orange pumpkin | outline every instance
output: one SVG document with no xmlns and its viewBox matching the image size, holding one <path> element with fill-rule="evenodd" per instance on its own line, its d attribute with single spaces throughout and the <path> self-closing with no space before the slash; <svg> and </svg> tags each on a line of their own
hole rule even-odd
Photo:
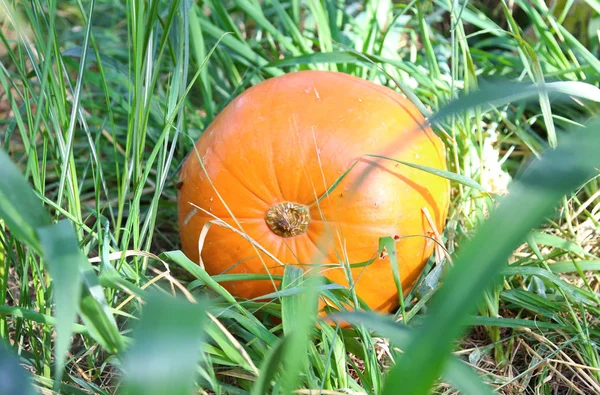
<svg viewBox="0 0 600 395">
<path fill-rule="evenodd" d="M 433 230 L 422 210 L 426 208 L 439 231 L 444 227 L 449 203 L 449 184 L 446 179 L 393 161 L 364 155 L 373 154 L 439 169 L 447 168 L 443 143 L 424 123 L 424 119 L 411 102 L 393 90 L 347 74 L 321 71 L 301 71 L 269 79 L 250 88 L 227 105 L 200 137 L 181 169 L 178 203 L 180 232 L 183 252 L 193 261 L 200 262 L 200 246 L 203 265 L 209 274 L 256 273 L 283 275 L 284 265 L 324 264 L 322 274 L 337 283 L 347 286 L 348 282 L 343 266 L 375 259 L 370 265 L 351 268 L 356 293 L 371 309 L 388 312 L 398 306 L 399 299 L 388 256 L 378 253 L 379 237 L 390 236 L 395 237 L 402 287 L 406 293 L 413 287 L 434 247 Z M 274 292 L 279 282 L 268 280 L 225 282 L 221 284 L 234 295 L 245 298 L 254 298 Z M 206 223 L 217 218 L 224 222 L 210 226 L 199 241 Z M 338 179 L 355 163 L 351 171 L 332 189 Z"/>
</svg>

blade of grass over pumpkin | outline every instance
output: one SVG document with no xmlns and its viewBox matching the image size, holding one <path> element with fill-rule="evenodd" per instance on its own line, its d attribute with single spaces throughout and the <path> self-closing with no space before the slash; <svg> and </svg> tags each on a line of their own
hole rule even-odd
<svg viewBox="0 0 600 395">
<path fill-rule="evenodd" d="M 431 167 L 398 160 L 384 156 L 375 154 L 365 154 L 361 157 L 373 157 L 388 160 L 408 166 L 451 180 L 473 188 L 483 193 L 487 196 L 490 194 L 478 183 L 470 178 L 459 174 Z M 332 184 L 313 204 L 320 202 L 324 198 L 331 194 L 343 180 L 354 168 L 360 161 L 359 159 L 353 162 Z"/>
<path fill-rule="evenodd" d="M 192 394 L 196 375 L 196 366 L 199 361 L 202 342 L 204 338 L 204 326 L 207 320 L 206 310 L 208 306 L 207 302 L 196 303 L 167 296 L 150 291 L 145 298 L 146 303 L 143 307 L 140 320 L 135 325 L 133 329 L 134 345 L 124 356 L 123 365 L 125 376 L 123 393 L 131 395 L 161 395 L 166 394 L 183 395 Z"/>
<path fill-rule="evenodd" d="M 310 274 L 303 275 L 303 271 L 291 265 L 286 265 L 284 272 L 283 284 L 301 286 L 307 291 L 300 295 L 282 296 L 282 315 L 285 335 L 288 339 L 282 358 L 283 367 L 281 383 L 283 393 L 290 393 L 297 388 L 297 384 L 299 380 L 299 373 L 307 371 L 309 361 L 307 351 L 311 333 L 314 329 L 316 320 L 318 296 L 317 287 L 321 281 L 320 277 Z"/>
<path fill-rule="evenodd" d="M 220 283 L 234 281 L 243 281 L 266 280 L 272 280 L 278 281 L 282 280 L 283 276 L 272 275 L 268 274 L 249 274 L 238 273 L 234 274 L 228 274 L 212 275 L 211 277 L 215 282 Z M 201 285 L 205 285 L 202 280 L 195 280 L 189 284 L 189 288 L 193 289 Z"/>
<path fill-rule="evenodd" d="M 0 394 L 7 395 L 33 395 L 37 393 L 33 390 L 32 382 L 30 375 L 19 363 L 17 356 L 12 353 L 5 344 L 3 340 L 0 340 Z"/>
<path fill-rule="evenodd" d="M 402 315 L 403 323 L 406 324 L 406 315 L 404 298 L 400 274 L 399 269 L 399 264 L 397 256 L 396 244 L 393 237 L 388 236 L 380 238 L 379 242 L 379 246 L 380 254 L 386 253 L 388 255 L 393 277 L 398 291 L 399 303 Z"/>
<path fill-rule="evenodd" d="M 313 204 L 317 204 L 318 203 L 324 198 L 331 194 L 349 173 L 359 162 L 359 160 L 354 161 L 351 165 L 350 165 L 348 169 L 343 172 L 322 195 L 318 198 L 317 199 Z"/>
<path fill-rule="evenodd" d="M 474 309 L 484 290 L 496 282 L 511 253 L 525 238 L 532 228 L 540 224 L 558 203 L 563 195 L 570 192 L 595 175 L 600 164 L 600 158 L 595 152 L 600 143 L 600 134 L 596 133 L 600 125 L 600 120 L 587 124 L 588 129 L 566 138 L 557 149 L 545 153 L 540 160 L 533 162 L 519 178 L 511 184 L 509 195 L 502 199 L 498 207 L 481 227 L 473 238 L 463 245 L 453 268 L 449 272 L 444 283 L 430 302 L 430 310 L 423 323 L 423 327 L 408 346 L 395 367 L 390 371 L 384 393 L 393 395 L 400 384 L 410 394 L 427 394 L 435 380 L 439 375 L 452 348 L 452 342 L 463 333 L 463 324 Z M 519 213 L 519 222 L 513 221 L 515 213 Z"/>
<path fill-rule="evenodd" d="M 412 340 L 419 329 L 410 328 L 400 323 L 394 321 L 391 317 L 372 312 L 340 312 L 327 316 L 332 320 L 337 321 L 339 320 L 357 324 L 361 324 L 374 331 L 380 336 L 386 337 L 394 344 L 401 349 L 405 349 Z M 484 384 L 474 371 L 458 358 L 454 356 L 450 356 L 446 362 L 442 374 L 445 379 L 464 394 L 483 395 L 492 395 L 493 392 L 490 387 Z M 399 388 L 405 389 L 404 385 L 395 388 L 396 394 Z"/>
<path fill-rule="evenodd" d="M 290 297 L 302 295 L 306 293 L 307 289 L 301 285 L 303 284 L 301 282 L 295 286 L 290 286 L 288 289 L 287 287 L 264 295 L 261 295 L 253 299 L 254 300 L 268 299 L 280 297 Z M 347 289 L 347 287 L 336 283 L 329 284 L 315 285 L 314 290 L 318 292 L 321 291 L 327 291 L 334 290 Z"/>
<path fill-rule="evenodd" d="M 488 192 L 481 185 L 472 179 L 466 176 L 452 172 L 438 169 L 431 167 L 398 160 L 384 156 L 380 155 L 372 154 L 366 154 L 363 156 L 384 159 L 388 160 L 421 170 L 427 172 L 467 186 L 477 190 L 488 196 Z"/>
<path fill-rule="evenodd" d="M 66 358 L 66 353 L 71 344 L 72 329 L 77 315 L 77 303 L 72 302 L 78 300 L 81 292 L 81 280 L 79 276 L 79 269 L 85 257 L 81 253 L 76 235 L 69 221 L 65 220 L 58 223 L 39 228 L 37 233 L 42 247 L 43 255 L 52 279 L 52 287 L 56 313 L 56 343 L 54 352 L 56 360 L 55 383 L 60 384 Z"/>
</svg>

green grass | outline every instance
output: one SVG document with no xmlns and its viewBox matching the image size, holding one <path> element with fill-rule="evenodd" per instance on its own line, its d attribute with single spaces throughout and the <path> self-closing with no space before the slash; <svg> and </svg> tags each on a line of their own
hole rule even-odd
<svg viewBox="0 0 600 395">
<path fill-rule="evenodd" d="M 0 392 L 25 394 L 25 386 L 63 393 L 189 393 L 193 387 L 201 393 L 410 393 L 600 393 L 600 199 L 598 114 L 600 71 L 598 34 L 600 3 L 596 0 L 562 1 L 459 1 L 209 0 L 202 2 L 150 0 L 26 1 L 0 0 L 0 295 L 0 374 L 12 379 L 0 382 Z M 284 273 L 281 292 L 269 303 L 234 299 L 218 282 L 233 279 L 226 274 L 213 278 L 179 252 L 176 204 L 177 169 L 200 134 L 229 101 L 252 85 L 271 77 L 302 69 L 338 70 L 403 91 L 428 118 L 447 145 L 449 173 L 454 192 L 443 240 L 452 260 L 435 266 L 432 258 L 422 279 L 395 315 L 341 312 L 337 317 L 355 324 L 350 329 L 316 325 L 310 302 L 318 292 L 340 303 L 356 295 L 290 268 Z"/>
</svg>

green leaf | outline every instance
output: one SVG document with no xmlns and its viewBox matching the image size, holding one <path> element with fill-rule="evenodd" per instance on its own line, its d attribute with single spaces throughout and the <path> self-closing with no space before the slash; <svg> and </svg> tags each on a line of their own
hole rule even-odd
<svg viewBox="0 0 600 395">
<path fill-rule="evenodd" d="M 308 365 L 308 345 L 310 333 L 314 330 L 316 320 L 318 296 L 317 288 L 322 279 L 317 276 L 309 274 L 303 276 L 302 270 L 292 265 L 286 265 L 281 288 L 285 290 L 285 286 L 303 287 L 306 292 L 300 295 L 293 295 L 281 297 L 284 332 L 285 337 L 288 338 L 283 357 L 283 368 L 281 383 L 284 393 L 289 393 L 297 388 L 300 372 L 306 372 Z"/>
<path fill-rule="evenodd" d="M 24 242 L 41 254 L 46 262 L 51 279 L 52 277 L 56 317 L 55 321 L 57 337 L 55 351 L 56 363 L 55 382 L 59 383 L 63 373 L 66 352 L 69 346 L 78 307 L 82 318 L 89 330 L 89 334 L 109 351 L 114 352 L 122 348 L 122 340 L 104 297 L 103 290 L 99 285 L 92 267 L 80 250 L 76 233 L 69 222 L 65 220 L 53 225 L 48 214 L 39 200 L 18 170 L 2 150 L 0 152 L 0 195 L 5 199 L 0 207 L 0 215 L 8 214 L 5 219 L 12 232 L 22 237 Z M 103 301 L 105 308 L 98 308 L 97 304 Z M 85 285 L 81 301 L 82 281 Z M 100 325 L 104 330 L 96 330 Z M 112 338 L 112 341 L 106 341 L 107 338 Z"/>
<path fill-rule="evenodd" d="M 566 251 L 571 252 L 580 256 L 585 256 L 586 254 L 585 250 L 580 246 L 576 243 L 571 241 L 566 240 L 558 236 L 542 232 L 534 232 L 532 235 L 533 240 L 535 243 L 553 247 Z"/>
<path fill-rule="evenodd" d="M 70 346 L 72 331 L 77 315 L 77 304 L 81 291 L 81 281 L 79 275 L 79 270 L 85 257 L 81 254 L 75 233 L 70 222 L 64 220 L 58 223 L 38 228 L 38 234 L 44 258 L 52 280 L 52 288 L 55 306 L 56 326 L 56 341 L 54 353 L 56 359 L 55 382 L 60 383 L 63 372 L 67 351 Z"/>
<path fill-rule="evenodd" d="M 444 284 L 431 300 L 429 313 L 424 320 L 423 326 L 389 374 L 384 393 L 391 394 L 401 385 L 410 394 L 427 394 L 434 381 L 438 377 L 451 350 L 453 342 L 463 333 L 463 325 L 474 310 L 484 291 L 496 282 L 511 253 L 526 237 L 534 227 L 538 226 L 553 209 L 562 197 L 596 175 L 600 162 L 597 149 L 600 144 L 600 122 L 596 120 L 588 125 L 588 129 L 565 138 L 557 149 L 545 153 L 541 159 L 530 164 L 520 177 L 510 185 L 509 194 L 501 199 L 498 207 L 478 231 L 475 236 L 460 248 L 454 268 L 449 271 Z M 517 212 L 519 216 L 519 221 L 512 220 Z"/>
<path fill-rule="evenodd" d="M 281 298 L 282 321 L 284 334 L 289 336 L 300 323 L 298 320 L 304 317 L 297 317 L 298 312 L 302 306 L 304 293 L 294 292 L 295 293 L 284 296 L 280 294 Z M 291 265 L 286 265 L 283 278 L 281 285 L 281 291 L 285 292 L 289 288 L 300 291 L 303 290 L 301 286 L 304 280 L 302 269 Z"/>
<path fill-rule="evenodd" d="M 454 389 L 458 390 L 461 394 L 470 395 L 493 395 L 494 393 L 491 388 L 483 383 L 474 370 L 470 368 L 467 364 L 456 357 L 448 358 L 444 367 L 443 376 Z"/>
<path fill-rule="evenodd" d="M 600 89 L 590 84 L 582 82 L 556 82 L 541 84 L 533 84 L 506 82 L 501 83 L 487 84 L 479 90 L 467 94 L 447 104 L 443 107 L 429 119 L 429 123 L 436 124 L 445 118 L 480 106 L 484 109 L 493 109 L 517 101 L 524 101 L 539 100 L 540 91 L 543 91 L 556 101 L 568 101 L 572 102 L 571 96 L 584 99 L 600 102 Z"/>
<path fill-rule="evenodd" d="M 577 272 L 578 268 L 576 267 L 575 263 L 571 262 L 558 262 L 549 264 L 549 266 L 553 273 L 560 273 Z M 577 264 L 581 269 L 583 271 L 600 271 L 600 260 L 590 260 L 588 261 L 578 261 Z"/>
<path fill-rule="evenodd" d="M 89 262 L 86 262 L 89 267 L 82 269 L 81 275 L 85 286 L 84 287 L 80 302 L 80 316 L 88 329 L 90 334 L 103 348 L 112 353 L 116 353 L 120 351 L 124 348 L 124 340 L 118 329 L 115 319 L 104 295 L 104 290 L 100 284 L 96 275 Z"/>
<path fill-rule="evenodd" d="M 175 251 L 171 251 L 165 252 L 159 256 L 178 265 L 201 281 L 225 300 L 233 305 L 237 305 L 237 302 L 233 296 L 223 287 L 218 283 L 203 269 L 197 264 L 188 259 L 182 251 L 177 250 Z"/>
<path fill-rule="evenodd" d="M 222 38 L 222 43 L 240 56 L 246 59 L 256 66 L 262 67 L 265 72 L 272 76 L 276 76 L 284 74 L 279 68 L 268 67 L 268 61 L 263 57 L 254 52 L 248 44 L 239 40 L 235 37 L 231 35 L 226 35 L 226 32 L 203 18 L 199 18 L 201 29 L 207 34 L 218 40 L 218 39 Z"/>
<path fill-rule="evenodd" d="M 165 252 L 159 257 L 176 264 L 195 277 L 218 295 L 234 309 L 238 311 L 245 321 L 245 328 L 259 338 L 267 343 L 271 343 L 276 340 L 276 336 L 266 329 L 260 322 L 257 317 L 246 309 L 224 288 L 218 283 L 203 269 L 197 264 L 188 259 L 180 250 Z M 239 322 L 241 318 L 236 319 Z"/>
<path fill-rule="evenodd" d="M 18 358 L 6 347 L 3 340 L 0 340 L 0 394 L 5 395 L 32 395 L 36 393 L 33 388 L 29 372 L 28 372 L 21 366 L 20 366 Z"/>
<path fill-rule="evenodd" d="M 523 276 L 536 276 L 552 282 L 557 287 L 563 290 L 567 294 L 571 296 L 577 303 L 592 305 L 596 304 L 593 300 L 586 298 L 581 294 L 580 289 L 564 281 L 559 277 L 544 269 L 535 267 L 514 267 L 510 266 L 503 269 L 502 274 L 506 276 L 520 275 Z"/>
<path fill-rule="evenodd" d="M 54 317 L 43 314 L 24 308 L 16 306 L 8 306 L 0 303 L 0 315 L 4 315 L 21 318 L 31 321 L 43 324 L 54 326 L 56 325 L 56 318 Z M 86 336 L 90 336 L 89 332 L 85 326 L 78 324 L 73 324 L 73 332 Z"/>
<path fill-rule="evenodd" d="M 402 285 L 401 281 L 399 265 L 397 254 L 396 245 L 395 241 L 393 237 L 388 236 L 386 237 L 381 237 L 379 240 L 379 248 L 380 254 L 385 251 L 388 255 L 392 273 L 395 284 L 397 289 L 399 300 L 399 304 L 404 322 L 406 324 L 406 319 L 405 308 Z"/>
<path fill-rule="evenodd" d="M 536 329 L 534 328 L 553 329 L 560 329 L 562 326 L 558 324 L 537 320 L 506 318 L 496 317 L 472 316 L 467 321 L 467 326 L 494 326 L 502 328 L 529 328 Z"/>
<path fill-rule="evenodd" d="M 335 321 L 345 321 L 357 324 L 361 324 L 375 331 L 380 336 L 387 338 L 399 348 L 404 349 L 410 343 L 416 332 L 420 330 L 419 328 L 409 328 L 400 323 L 394 321 L 391 316 L 383 315 L 372 312 L 353 312 L 335 313 L 327 317 Z M 465 394 L 482 395 L 493 395 L 492 390 L 482 382 L 473 370 L 455 356 L 449 357 L 443 370 L 443 377 L 456 388 Z M 400 383 L 395 389 L 397 392 L 400 387 L 404 390 L 407 386 Z"/>
<path fill-rule="evenodd" d="M 123 369 L 125 373 L 124 386 L 122 393 L 132 395 L 161 395 L 165 394 L 182 395 L 188 395 L 194 393 L 194 385 L 196 377 L 197 365 L 200 360 L 201 347 L 204 336 L 204 328 L 207 318 L 207 302 L 202 302 L 197 304 L 149 291 L 145 299 L 146 303 L 142 310 L 140 321 L 135 325 L 133 331 L 134 345 L 126 354 L 123 361 Z"/>
<path fill-rule="evenodd" d="M 38 252 L 42 250 L 36 232 L 36 228 L 50 224 L 51 220 L 49 215 L 32 189 L 19 170 L 4 151 L 0 149 L 0 203 L 0 218 L 5 221 L 11 233 Z"/>
<path fill-rule="evenodd" d="M 586 60 L 596 73 L 600 73 L 600 60 L 598 60 L 597 56 L 592 53 L 570 32 L 563 26 L 559 24 L 556 25 L 565 39 L 565 44 L 572 48 L 573 48 L 574 52 L 578 52 L 581 57 Z"/>
<path fill-rule="evenodd" d="M 252 389 L 251 394 L 254 395 L 260 395 L 267 394 L 271 382 L 275 376 L 281 363 L 284 353 L 284 349 L 289 339 L 288 337 L 284 337 L 277 340 L 275 344 L 270 348 L 260 367 L 260 373 Z"/>
</svg>

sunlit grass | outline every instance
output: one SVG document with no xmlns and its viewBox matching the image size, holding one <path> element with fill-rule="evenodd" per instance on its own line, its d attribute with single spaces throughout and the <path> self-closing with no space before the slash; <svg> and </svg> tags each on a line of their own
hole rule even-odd
<svg viewBox="0 0 600 395">
<path fill-rule="evenodd" d="M 296 389 L 380 394 L 411 382 L 413 394 L 435 383 L 438 392 L 483 393 L 481 381 L 502 393 L 600 393 L 599 264 L 600 193 L 594 153 L 598 92 L 600 68 L 597 32 L 583 27 L 599 25 L 598 1 L 562 1 L 553 9 L 541 1 L 487 2 L 405 1 L 398 5 L 384 0 L 363 2 L 276 0 L 261 2 L 243 0 L 192 2 L 153 0 L 29 1 L 0 0 L 0 155 L 0 294 L 0 332 L 8 351 L 0 350 L 0 361 L 16 385 L 25 386 L 22 370 L 14 368 L 14 356 L 30 372 L 34 385 L 67 393 L 115 393 L 127 387 L 132 393 L 164 393 L 165 383 L 176 381 L 183 394 L 193 386 L 210 393 L 277 393 Z M 420 282 L 395 316 L 340 315 L 346 321 L 359 323 L 350 329 L 318 324 L 305 298 L 317 291 L 342 305 L 353 294 L 287 269 L 280 294 L 270 302 L 236 300 L 217 282 L 235 279 L 230 275 L 211 277 L 177 251 L 176 173 L 195 140 L 228 102 L 251 85 L 271 77 L 306 68 L 343 71 L 403 91 L 428 118 L 446 143 L 453 190 L 450 214 L 442 238 L 456 268 L 446 258 L 440 266 L 431 261 Z M 588 144 L 570 145 L 562 143 L 572 133 L 590 139 Z M 523 169 L 535 157 L 542 157 L 534 177 Z M 483 294 L 476 268 L 489 283 Z M 536 196 L 537 180 L 549 191 Z M 541 198 L 549 205 L 537 216 Z M 529 83 L 548 83 L 542 92 Z M 538 226 L 538 232 L 530 233 L 524 225 Z M 491 272 L 502 274 L 493 285 Z"/>
</svg>

